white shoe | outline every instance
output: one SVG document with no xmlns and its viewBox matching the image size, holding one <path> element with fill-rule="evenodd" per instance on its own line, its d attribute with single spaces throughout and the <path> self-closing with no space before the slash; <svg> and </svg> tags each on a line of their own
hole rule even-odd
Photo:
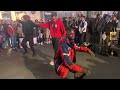
<svg viewBox="0 0 120 90">
<path fill-rule="evenodd" d="M 52 66 L 54 66 L 54 61 L 51 61 L 50 64 Z"/>
<path fill-rule="evenodd" d="M 43 43 L 40 44 L 43 45 Z"/>
<path fill-rule="evenodd" d="M 48 44 L 48 42 L 45 43 Z"/>
<path fill-rule="evenodd" d="M 50 44 L 50 41 L 47 43 Z"/>
<path fill-rule="evenodd" d="M 23 48 L 21 45 L 20 48 Z"/>
</svg>

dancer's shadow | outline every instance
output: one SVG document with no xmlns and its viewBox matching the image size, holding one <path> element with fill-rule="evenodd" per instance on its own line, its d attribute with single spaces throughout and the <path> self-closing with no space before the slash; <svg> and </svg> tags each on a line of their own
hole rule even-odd
<svg viewBox="0 0 120 90">
<path fill-rule="evenodd" d="M 54 58 L 52 57 L 54 56 L 46 54 L 49 52 L 44 53 L 41 51 L 37 49 L 35 49 L 36 54 L 41 58 L 45 60 L 49 61 Z M 29 53 L 27 54 L 32 55 L 32 53 L 31 49 L 28 49 L 28 51 Z M 25 51 L 22 49 L 20 49 L 19 52 L 22 53 Z"/>
<path fill-rule="evenodd" d="M 49 52 L 44 53 L 37 49 L 36 50 L 37 55 L 41 56 L 40 57 L 45 59 L 46 60 L 51 61 L 49 60 L 53 59 L 53 56 L 51 55 L 46 54 Z"/>
<path fill-rule="evenodd" d="M 59 78 L 56 74 L 54 68 L 52 67 L 48 64 L 44 64 L 42 60 L 32 59 L 28 58 L 27 56 L 23 56 L 25 65 L 28 69 L 32 72 L 36 79 L 59 79 Z"/>
</svg>

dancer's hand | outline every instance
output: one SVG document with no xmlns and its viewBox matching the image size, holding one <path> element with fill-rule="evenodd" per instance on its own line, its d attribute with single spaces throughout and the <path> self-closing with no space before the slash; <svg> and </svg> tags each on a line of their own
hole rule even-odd
<svg viewBox="0 0 120 90">
<path fill-rule="evenodd" d="M 88 53 L 93 57 L 95 57 L 95 55 L 89 48 Z"/>
<path fill-rule="evenodd" d="M 85 67 L 83 67 L 83 73 L 86 73 L 84 74 L 89 75 L 90 73 L 90 69 Z"/>
</svg>

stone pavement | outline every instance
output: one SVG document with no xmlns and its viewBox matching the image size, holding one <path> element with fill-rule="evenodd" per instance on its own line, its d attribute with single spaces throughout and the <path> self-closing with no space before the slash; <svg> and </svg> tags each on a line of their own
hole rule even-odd
<svg viewBox="0 0 120 90">
<path fill-rule="evenodd" d="M 43 46 L 35 46 L 35 49 L 37 53 L 37 55 L 36 57 L 32 57 L 31 54 L 26 54 L 28 55 L 23 56 L 22 54 L 23 50 L 17 51 L 19 52 L 13 51 L 12 52 L 10 56 L 7 55 L 7 49 L 6 52 L 5 50 L 3 56 L 1 53 L 0 58 L 0 79 L 61 79 L 56 74 L 53 67 L 49 65 L 49 63 L 53 58 L 54 53 L 53 50 L 52 45 L 48 45 L 44 44 Z M 95 58 L 91 57 L 89 54 L 80 52 L 77 52 L 77 64 L 78 64 L 82 66 L 87 67 L 91 69 L 91 74 L 86 78 L 91 79 L 120 79 L 120 70 L 119 72 L 120 64 L 120 57 L 107 57 L 98 55 L 97 54 Z M 68 77 L 72 79 L 73 78 L 73 74 L 69 72 Z M 31 53 L 31 51 L 29 52 Z"/>
</svg>

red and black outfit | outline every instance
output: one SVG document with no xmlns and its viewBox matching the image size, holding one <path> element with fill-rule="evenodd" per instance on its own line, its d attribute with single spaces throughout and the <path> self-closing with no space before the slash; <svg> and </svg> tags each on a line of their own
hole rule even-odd
<svg viewBox="0 0 120 90">
<path fill-rule="evenodd" d="M 60 44 L 57 52 L 55 58 L 54 62 L 55 64 L 55 70 L 58 76 L 60 76 L 62 78 L 66 78 L 67 75 L 69 71 L 80 73 L 83 73 L 83 68 L 80 66 L 74 63 L 76 63 L 76 50 L 82 52 L 87 52 L 89 49 L 85 47 L 79 46 L 81 47 L 76 46 L 75 44 L 70 42 L 68 38 L 63 38 L 65 39 L 61 39 L 59 44 Z"/>
<path fill-rule="evenodd" d="M 63 23 L 61 19 L 57 19 L 55 22 L 54 20 L 44 23 L 40 23 L 40 27 L 45 28 L 49 28 L 51 37 L 52 37 L 52 42 L 55 53 L 58 49 L 58 44 L 61 37 L 66 36 L 66 31 Z"/>
</svg>

